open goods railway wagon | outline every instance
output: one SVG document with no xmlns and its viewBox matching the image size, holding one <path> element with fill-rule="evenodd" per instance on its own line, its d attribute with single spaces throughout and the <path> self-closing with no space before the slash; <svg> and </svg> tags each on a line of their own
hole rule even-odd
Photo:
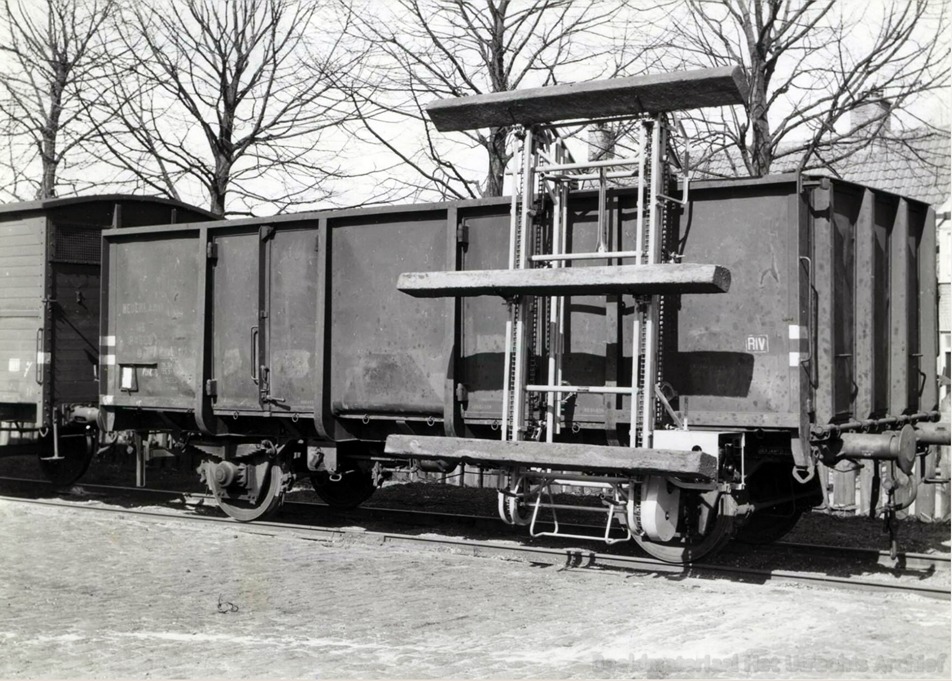
<svg viewBox="0 0 952 681">
<path fill-rule="evenodd" d="M 81 476 L 100 443 L 97 427 L 100 361 L 106 364 L 113 351 L 107 346 L 103 357 L 99 351 L 110 343 L 100 338 L 100 262 L 101 234 L 104 229 L 213 219 L 212 214 L 178 202 L 123 195 L 88 198 L 68 198 L 0 205 L 0 430 L 0 455 L 37 454 L 44 473 L 53 481 L 67 485 Z"/>
<path fill-rule="evenodd" d="M 306 476 L 332 505 L 360 504 L 393 469 L 450 470 L 460 462 L 503 471 L 498 510 L 506 522 L 528 526 L 533 535 L 564 533 L 554 485 L 596 488 L 583 505 L 599 523 L 596 540 L 633 540 L 664 561 L 691 561 L 719 546 L 735 529 L 762 540 L 779 536 L 822 497 L 816 462 L 876 458 L 890 476 L 911 470 L 928 444 L 942 439 L 937 410 L 934 216 L 928 205 L 840 181 L 791 175 L 679 186 L 672 176 L 671 110 L 740 103 L 746 83 L 739 68 L 588 83 L 438 102 L 428 112 L 440 130 L 514 124 L 513 197 L 105 231 L 103 333 L 115 345 L 101 368 L 101 421 L 106 429 L 169 430 L 180 449 L 204 456 L 200 472 L 226 514 L 252 521 L 276 507 L 295 478 Z M 564 121 L 630 118 L 638 148 L 629 158 L 575 163 L 558 133 Z"/>
</svg>

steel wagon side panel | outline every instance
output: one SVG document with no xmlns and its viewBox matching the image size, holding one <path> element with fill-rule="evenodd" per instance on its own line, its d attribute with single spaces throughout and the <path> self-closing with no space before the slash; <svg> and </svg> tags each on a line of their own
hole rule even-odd
<svg viewBox="0 0 952 681">
<path fill-rule="evenodd" d="M 195 408 L 195 398 L 201 391 L 203 351 L 201 345 L 203 338 L 197 331 L 199 322 L 203 321 L 205 290 L 199 290 L 201 263 L 206 254 L 199 230 L 177 230 L 127 238 L 120 233 L 108 240 L 108 311 L 105 335 L 115 340 L 115 354 L 103 361 L 103 388 L 101 403 L 107 406 L 169 409 L 186 411 Z M 136 379 L 134 389 L 121 383 L 123 368 Z"/>
<path fill-rule="evenodd" d="M 116 336 L 115 363 L 137 366 L 138 392 L 121 391 L 118 367 L 109 367 L 107 396 L 114 404 L 147 410 L 200 411 L 209 404 L 222 419 L 210 430 L 251 434 L 266 422 L 226 419 L 229 413 L 299 417 L 313 412 L 318 437 L 380 439 L 418 418 L 451 429 L 492 423 L 500 414 L 506 305 L 498 296 L 451 301 L 412 298 L 396 290 L 400 273 L 506 267 L 510 207 L 504 199 L 294 215 L 165 229 L 154 227 L 109 235 L 109 336 Z M 846 183 L 813 181 L 790 175 L 691 186 L 692 202 L 680 221 L 685 262 L 715 263 L 731 270 L 733 282 L 727 294 L 670 296 L 665 302 L 668 327 L 662 379 L 672 384 L 693 426 L 801 430 L 812 414 L 816 423 L 871 412 L 928 408 L 928 391 L 920 391 L 930 318 L 923 281 L 927 282 L 930 212 L 921 204 Z M 632 297 L 577 296 L 568 301 L 566 380 L 582 385 L 629 384 L 632 362 L 622 349 L 630 343 Z M 582 395 L 570 417 L 589 429 L 627 423 L 627 399 Z M 621 189 L 610 197 L 611 247 L 633 249 L 635 192 Z M 570 231 L 576 250 L 593 250 L 596 205 L 591 194 L 572 196 Z M 270 401 L 261 399 L 251 377 L 262 364 L 271 370 Z M 259 327 L 257 358 L 250 332 Z"/>
<path fill-rule="evenodd" d="M 261 413 L 256 377 L 260 369 L 261 359 L 259 350 L 266 336 L 266 320 L 259 320 L 259 293 L 261 258 L 261 242 L 257 228 L 245 228 L 238 230 L 223 229 L 215 231 L 209 240 L 217 250 L 209 268 L 210 288 L 210 335 L 211 369 L 210 378 L 216 382 L 215 412 L 229 413 Z"/>
<path fill-rule="evenodd" d="M 395 285 L 401 272 L 442 270 L 446 268 L 447 242 L 447 209 L 441 209 L 360 216 L 329 220 L 330 273 L 328 298 L 330 307 L 330 404 L 334 413 L 359 415 L 376 413 L 436 415 L 442 418 L 447 360 L 444 354 L 446 328 L 444 316 L 445 304 L 438 300 L 416 300 L 399 292 Z"/>
<path fill-rule="evenodd" d="M 304 414 L 315 410 L 315 384 L 321 379 L 321 371 L 316 360 L 315 339 L 318 330 L 315 301 L 317 294 L 317 249 L 318 239 L 317 222 L 284 227 L 274 233 L 268 254 L 269 276 L 267 284 L 269 329 L 267 342 L 268 364 L 270 371 L 270 396 L 280 400 L 278 410 Z"/>
<path fill-rule="evenodd" d="M 801 410 L 801 380 L 806 331 L 800 297 L 800 278 L 808 273 L 800 259 L 801 238 L 799 198 L 796 179 L 772 179 L 743 183 L 714 183 L 691 188 L 691 209 L 682 218 L 681 232 L 685 240 L 684 261 L 714 263 L 729 268 L 732 278 L 730 292 L 717 296 L 682 296 L 678 316 L 678 351 L 667 365 L 666 377 L 681 397 L 680 408 L 687 411 L 690 424 L 698 426 L 799 428 Z"/>
<path fill-rule="evenodd" d="M 925 205 L 887 193 L 842 182 L 826 181 L 811 190 L 814 216 L 814 259 L 817 264 L 818 305 L 815 418 L 818 425 L 850 420 L 894 416 L 935 408 L 935 362 L 923 358 L 935 355 L 935 312 L 934 217 Z"/>
<path fill-rule="evenodd" d="M 494 296 L 461 298 L 461 329 L 459 349 L 459 381 L 466 389 L 463 414 L 466 419 L 498 420 L 501 416 L 507 310 L 504 299 Z M 462 255 L 462 269 L 471 270 L 492 269 L 506 269 L 508 265 L 510 214 L 508 203 L 460 212 L 460 223 L 467 227 L 467 242 Z"/>
</svg>

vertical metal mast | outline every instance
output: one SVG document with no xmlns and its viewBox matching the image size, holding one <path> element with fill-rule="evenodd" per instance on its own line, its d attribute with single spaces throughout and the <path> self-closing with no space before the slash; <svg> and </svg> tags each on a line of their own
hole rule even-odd
<svg viewBox="0 0 952 681">
<path fill-rule="evenodd" d="M 509 313 L 506 332 L 504 395 L 502 427 L 502 439 L 514 441 L 524 439 L 526 430 L 525 423 L 526 397 L 525 391 L 526 373 L 530 349 L 527 340 L 527 327 L 536 322 L 528 316 L 531 301 L 526 296 L 519 296 L 508 301 Z M 532 226 L 535 209 L 536 166 L 538 161 L 534 129 L 528 128 L 522 131 L 522 138 L 516 166 L 519 170 L 518 176 L 513 170 L 513 198 L 511 210 L 509 268 L 519 270 L 529 267 L 529 256 L 534 242 Z"/>
<path fill-rule="evenodd" d="M 642 395 L 642 405 L 640 443 L 642 447 L 652 448 L 656 408 L 655 386 L 657 378 L 659 343 L 659 314 L 660 296 L 654 295 L 649 297 L 643 313 L 644 335 L 644 367 L 641 387 Z M 663 123 L 659 116 L 651 124 L 651 167 L 649 172 L 648 211 L 648 228 L 646 238 L 644 264 L 653 265 L 661 262 L 663 215 L 663 201 L 661 187 L 663 175 L 662 158 L 667 142 Z"/>
<path fill-rule="evenodd" d="M 663 117 L 639 119 L 637 157 L 574 163 L 563 140 L 548 130 L 528 128 L 520 130 L 512 169 L 513 195 L 511 208 L 509 269 L 518 270 L 534 267 L 563 268 L 578 260 L 599 260 L 617 264 L 633 260 L 636 265 L 657 265 L 662 259 L 664 151 L 667 143 Z M 502 440 L 522 440 L 528 436 L 530 394 L 545 393 L 544 412 L 535 434 L 545 433 L 545 440 L 551 443 L 561 428 L 563 395 L 582 393 L 628 395 L 631 401 L 630 447 L 651 447 L 656 411 L 655 384 L 657 380 L 659 341 L 659 296 L 638 296 L 632 339 L 632 380 L 630 386 L 566 386 L 562 379 L 565 319 L 565 296 L 534 299 L 530 296 L 510 298 L 506 334 Z M 638 209 L 634 250 L 609 250 L 609 233 L 612 216 L 608 208 L 608 181 L 637 177 Z M 599 210 L 597 243 L 583 252 L 567 252 L 569 190 L 589 182 L 597 182 Z M 537 385 L 527 383 L 537 330 L 546 338 L 546 383 Z M 552 203 L 546 223 L 536 214 L 540 183 L 546 189 Z"/>
</svg>

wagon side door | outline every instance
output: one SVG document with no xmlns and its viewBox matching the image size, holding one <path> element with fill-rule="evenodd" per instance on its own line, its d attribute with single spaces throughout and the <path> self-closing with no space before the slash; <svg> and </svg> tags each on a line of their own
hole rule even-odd
<svg viewBox="0 0 952 681">
<path fill-rule="evenodd" d="M 53 399 L 55 403 L 94 402 L 98 399 L 97 373 L 99 358 L 99 323 L 100 247 L 101 229 L 98 225 L 56 224 L 53 233 L 52 257 L 48 271 L 51 281 L 52 343 L 54 350 L 51 354 Z"/>
<path fill-rule="evenodd" d="M 217 230 L 210 238 L 211 282 L 211 367 L 212 385 L 207 392 L 212 392 L 215 413 L 222 416 L 262 413 L 259 389 L 261 358 L 266 330 L 262 328 L 259 307 L 261 294 L 260 277 L 263 244 L 258 227 Z"/>
<path fill-rule="evenodd" d="M 261 328 L 266 328 L 261 347 L 260 392 L 264 406 L 276 414 L 283 413 L 296 417 L 314 412 L 316 379 L 318 374 L 316 361 L 317 277 L 317 229 L 300 226 L 282 226 L 265 239 L 263 255 L 265 276 L 260 281 L 265 287 L 260 298 Z"/>
</svg>

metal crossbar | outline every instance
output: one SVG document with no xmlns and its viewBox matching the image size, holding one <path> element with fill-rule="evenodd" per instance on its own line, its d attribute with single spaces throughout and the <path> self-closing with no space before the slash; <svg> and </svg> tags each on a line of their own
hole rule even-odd
<svg viewBox="0 0 952 681">
<path fill-rule="evenodd" d="M 617 259 L 641 258 L 644 252 L 639 250 L 637 251 L 616 251 L 573 253 L 549 254 L 532 255 L 529 261 L 536 262 L 569 261 L 580 260 Z"/>
</svg>

